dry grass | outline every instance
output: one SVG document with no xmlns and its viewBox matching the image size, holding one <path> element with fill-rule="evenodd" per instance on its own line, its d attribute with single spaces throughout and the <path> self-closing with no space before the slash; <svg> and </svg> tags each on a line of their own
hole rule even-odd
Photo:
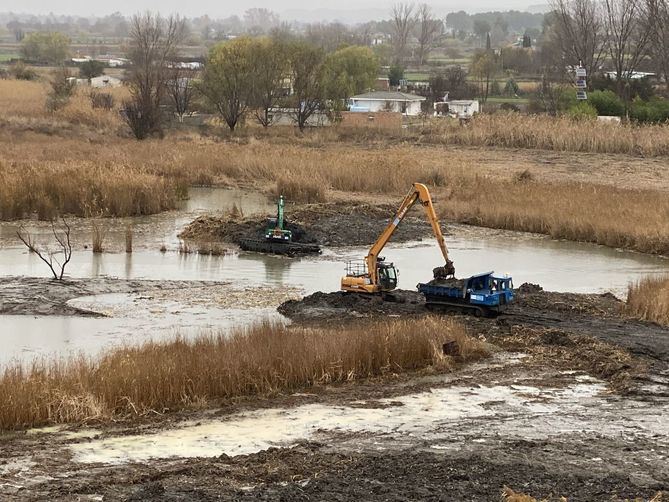
<svg viewBox="0 0 669 502">
<path fill-rule="evenodd" d="M 308 203 L 324 202 L 326 199 L 326 190 L 324 182 L 305 173 L 296 173 L 290 177 L 286 176 L 279 179 L 276 184 L 276 187 L 273 193 L 278 196 L 281 195 L 292 201 Z"/>
<path fill-rule="evenodd" d="M 626 313 L 631 316 L 665 325 L 669 325 L 669 275 L 661 275 L 657 276 L 649 276 L 629 285 L 627 302 L 625 308 Z"/>
<path fill-rule="evenodd" d="M 661 125 L 626 126 L 595 121 L 575 121 L 567 117 L 532 116 L 510 113 L 499 113 L 492 115 L 479 115 L 463 128 L 457 121 L 444 120 L 432 123 L 424 133 L 427 141 L 434 143 L 442 142 L 461 145 L 585 152 L 608 153 L 615 153 L 650 156 L 669 156 L 669 126 Z"/>
<path fill-rule="evenodd" d="M 239 396 L 266 395 L 318 385 L 422 369 L 431 366 L 443 370 L 451 369 L 456 361 L 440 352 L 444 341 L 457 340 L 461 347 L 461 361 L 484 357 L 488 354 L 482 343 L 467 336 L 463 327 L 452 320 L 429 318 L 423 320 L 399 321 L 364 324 L 352 330 L 292 328 L 264 323 L 248 329 L 200 337 L 191 342 L 179 338 L 163 343 L 150 342 L 140 346 L 112 350 L 95 361 L 82 357 L 51 361 L 39 361 L 26 368 L 17 365 L 6 368 L 0 378 L 0 429 L 14 429 L 53 423 L 80 422 L 93 419 L 106 420 L 117 417 L 188 408 L 194 404 L 210 403 Z"/>
<path fill-rule="evenodd" d="M 174 208 L 178 200 L 178 194 L 184 190 L 178 182 L 158 175 L 124 168 L 122 164 L 102 165 L 89 161 L 74 163 L 63 163 L 53 162 L 46 164 L 32 163 L 22 164 L 16 163 L 10 164 L 2 162 L 0 153 L 0 219 L 6 220 L 24 217 L 34 212 L 41 219 L 51 219 L 58 214 L 71 214 L 79 216 L 104 215 L 109 216 L 135 216 L 155 213 Z"/>
<path fill-rule="evenodd" d="M 387 146 L 383 148 L 351 148 L 349 144 L 318 147 L 251 140 L 243 143 L 182 140 L 168 142 L 156 140 L 141 142 L 118 140 L 102 145 L 57 138 L 37 149 L 34 143 L 10 143 L 0 154 L 0 219 L 18 218 L 34 211 L 45 219 L 56 213 L 126 215 L 150 214 L 175 207 L 179 197 L 193 181 L 204 176 L 216 183 L 240 182 L 266 186 L 272 183 L 290 200 L 314 201 L 324 199 L 328 190 L 401 196 L 414 181 L 426 182 L 434 191 L 437 205 L 446 219 L 494 228 L 536 232 L 557 238 L 588 242 L 658 254 L 669 254 L 669 200 L 662 191 L 617 188 L 611 185 L 541 181 L 531 172 L 478 174 L 464 152 L 453 154 L 435 149 L 401 146 Z"/>
<path fill-rule="evenodd" d="M 84 87 L 80 87 L 67 105 L 56 112 L 48 112 L 45 105 L 48 88 L 47 82 L 31 82 L 12 80 L 0 80 L 0 120 L 20 129 L 56 133 L 59 129 L 68 128 L 74 125 L 82 125 L 98 130 L 108 131 L 114 133 L 123 125 L 118 108 L 111 110 L 94 110 L 91 105 L 89 94 L 91 89 Z M 121 103 L 123 98 L 127 96 L 128 90 L 123 87 L 104 91 L 111 93 L 115 98 L 115 103 Z"/>
<path fill-rule="evenodd" d="M 632 190 L 592 184 L 534 182 L 522 173 L 515 175 L 509 180 L 459 173 L 448 177 L 444 182 L 448 187 L 446 196 L 438 200 L 442 216 L 448 219 L 486 227 L 539 233 L 549 235 L 553 238 L 595 243 L 617 248 L 631 249 L 648 253 L 669 255 L 669 199 L 664 192 L 648 190 Z"/>
</svg>

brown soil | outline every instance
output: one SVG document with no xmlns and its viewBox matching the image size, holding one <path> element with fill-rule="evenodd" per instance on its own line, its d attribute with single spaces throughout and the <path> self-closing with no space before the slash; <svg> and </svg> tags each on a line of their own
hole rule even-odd
<svg viewBox="0 0 669 502">
<path fill-rule="evenodd" d="M 356 246 L 373 244 L 395 213 L 396 207 L 389 204 L 359 204 L 341 201 L 327 203 L 292 205 L 287 208 L 288 229 L 292 230 L 295 242 L 314 243 L 326 246 Z M 238 244 L 241 239 L 263 237 L 267 218 L 255 216 L 243 218 L 237 216 L 229 215 L 222 217 L 203 216 L 197 219 L 185 228 L 180 237 L 184 239 L 199 241 L 218 241 Z M 420 239 L 431 232 L 430 225 L 414 207 L 404 220 L 404 224 L 398 227 L 392 238 L 392 242 L 403 242 Z"/>
</svg>

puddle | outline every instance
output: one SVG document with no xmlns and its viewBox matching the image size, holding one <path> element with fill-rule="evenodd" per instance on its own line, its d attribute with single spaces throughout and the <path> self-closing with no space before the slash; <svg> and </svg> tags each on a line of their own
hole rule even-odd
<svg viewBox="0 0 669 502">
<path fill-rule="evenodd" d="M 273 446 L 288 446 L 298 441 L 338 432 L 366 432 L 400 438 L 410 436 L 422 438 L 438 438 L 439 431 L 451 429 L 454 434 L 459 425 L 480 418 L 492 424 L 491 417 L 498 417 L 497 424 L 503 428 L 512 423 L 515 416 L 549 416 L 553 422 L 568 421 L 598 400 L 605 387 L 602 382 L 580 383 L 561 389 L 547 389 L 521 385 L 478 387 L 459 386 L 382 400 L 367 409 L 359 403 L 354 407 L 311 404 L 291 409 L 270 409 L 236 415 L 223 420 L 187 425 L 155 434 L 118 437 L 71 445 L 75 461 L 86 463 L 117 463 L 146 461 L 153 458 L 186 457 L 210 457 L 225 454 L 232 456 L 258 452 Z M 532 434 L 547 435 L 569 428 L 564 423 L 561 427 L 553 423 L 550 427 L 539 428 Z M 583 430 L 601 427 L 576 419 Z"/>
</svg>

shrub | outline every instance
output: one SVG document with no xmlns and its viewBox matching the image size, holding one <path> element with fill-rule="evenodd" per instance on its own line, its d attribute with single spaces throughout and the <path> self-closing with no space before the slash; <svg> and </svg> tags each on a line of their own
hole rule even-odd
<svg viewBox="0 0 669 502">
<path fill-rule="evenodd" d="M 598 113 L 596 108 L 591 104 L 585 101 L 581 101 L 575 105 L 570 108 L 567 113 L 570 118 L 577 120 L 591 119 L 597 117 Z"/>
<path fill-rule="evenodd" d="M 623 103 L 613 91 L 609 90 L 602 91 L 594 91 L 589 94 L 588 100 L 595 109 L 598 115 L 607 116 L 622 116 L 625 110 Z"/>
<path fill-rule="evenodd" d="M 19 62 L 14 65 L 10 71 L 14 78 L 18 80 L 33 81 L 38 79 L 38 75 L 33 69 L 27 66 L 23 62 Z"/>
<path fill-rule="evenodd" d="M 104 73 L 105 65 L 101 61 L 93 60 L 88 60 L 81 64 L 79 69 L 80 77 L 89 80 L 93 78 L 101 75 Z"/>
<path fill-rule="evenodd" d="M 504 95 L 509 96 L 516 96 L 519 94 L 520 90 L 518 86 L 518 85 L 513 78 L 509 78 L 506 83 L 505 86 L 504 91 Z"/>
<path fill-rule="evenodd" d="M 514 112 L 518 112 L 520 111 L 519 107 L 512 103 L 506 102 L 505 102 L 500 105 L 499 109 L 503 111 Z"/>
<path fill-rule="evenodd" d="M 669 101 L 665 100 L 666 99 L 655 98 L 649 101 L 644 101 L 638 97 L 635 98 L 630 107 L 629 114 L 631 119 L 641 123 L 659 123 L 669 121 Z"/>
<path fill-rule="evenodd" d="M 76 81 L 70 78 L 69 71 L 65 68 L 60 68 L 54 72 L 50 83 L 51 89 L 47 96 L 46 105 L 47 110 L 52 112 L 62 108 L 68 103 L 74 92 L 76 85 Z"/>
</svg>

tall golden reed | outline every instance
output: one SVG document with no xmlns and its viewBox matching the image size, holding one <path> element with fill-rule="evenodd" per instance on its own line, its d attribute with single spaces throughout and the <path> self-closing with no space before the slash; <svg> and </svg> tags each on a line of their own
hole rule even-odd
<svg viewBox="0 0 669 502">
<path fill-rule="evenodd" d="M 241 396 L 266 395 L 318 385 L 421 369 L 432 365 L 446 370 L 456 362 L 441 352 L 442 343 L 454 340 L 460 344 L 463 360 L 472 360 L 487 356 L 483 343 L 468 337 L 463 327 L 455 321 L 441 318 L 362 323 L 348 329 L 287 327 L 265 322 L 251 328 L 199 337 L 191 341 L 179 338 L 166 342 L 150 342 L 140 346 L 114 349 L 95 360 L 83 357 L 36 361 L 26 367 L 17 364 L 6 367 L 0 376 L 0 429 L 13 429 L 48 424 L 110 419 L 155 411 L 164 412 Z"/>
<path fill-rule="evenodd" d="M 628 315 L 641 319 L 650 321 L 669 326 L 669 275 L 658 275 L 654 276 L 647 276 L 628 286 L 628 296 L 625 310 Z"/>
</svg>

